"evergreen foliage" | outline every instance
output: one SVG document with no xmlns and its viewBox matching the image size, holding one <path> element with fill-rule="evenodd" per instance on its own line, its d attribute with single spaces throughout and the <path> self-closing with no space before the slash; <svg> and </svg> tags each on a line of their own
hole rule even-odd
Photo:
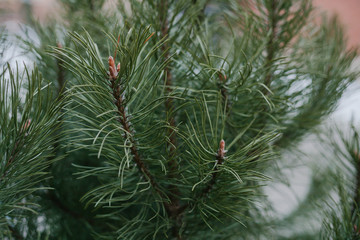
<svg viewBox="0 0 360 240">
<path fill-rule="evenodd" d="M 33 57 L 36 67 L 4 67 L 1 76 L 0 157 L 0 237 L 18 239 L 285 239 L 285 235 L 276 227 L 292 221 L 301 214 L 310 212 L 314 202 L 320 204 L 321 195 L 329 197 L 327 170 L 313 178 L 313 184 L 305 201 L 288 217 L 280 220 L 271 217 L 272 207 L 262 189 L 273 176 L 280 175 L 283 169 L 276 169 L 276 165 L 286 161 L 281 154 L 288 151 L 332 112 L 347 86 L 359 75 L 349 69 L 356 55 L 356 50 L 348 50 L 342 29 L 337 20 L 324 18 L 320 25 L 313 24 L 313 8 L 309 0 L 253 0 L 241 1 L 181 0 L 118 1 L 116 7 L 106 10 L 106 1 L 80 0 L 61 0 L 66 21 L 51 21 L 44 26 L 31 19 L 19 44 L 25 52 Z M 340 236 L 354 236 L 355 212 L 351 217 L 347 207 L 340 221 L 336 210 L 330 211 L 321 233 L 296 232 L 286 239 L 311 239 L 317 238 L 352 239 Z M 350 201 L 347 190 L 340 184 L 341 207 Z M 354 173 L 344 173 L 352 179 Z M 35 32 L 38 42 L 32 39 Z"/>
<path fill-rule="evenodd" d="M 36 68 L 31 71 L 26 68 L 22 73 L 17 67 L 14 71 L 8 64 L 2 71 L 0 87 L 1 119 L 0 137 L 1 143 L 1 156 L 2 160 L 1 164 L 0 191 L 0 226 L 2 230 L 0 236 L 3 238 L 7 235 L 11 236 L 12 233 L 17 234 L 13 229 L 13 225 L 22 217 L 25 211 L 35 212 L 36 202 L 33 195 L 34 191 L 39 190 L 48 191 L 49 187 L 41 183 L 50 177 L 46 172 L 50 165 L 60 157 L 53 156 L 56 148 L 56 132 L 59 127 L 58 120 L 60 103 L 52 101 L 51 90 L 51 83 L 46 83 L 40 73 Z M 20 86 L 26 85 L 26 93 Z"/>
<path fill-rule="evenodd" d="M 328 201 L 329 206 L 324 213 L 326 217 L 324 220 L 321 235 L 322 239 L 360 239 L 359 225 L 360 217 L 359 207 L 360 197 L 359 187 L 360 181 L 360 158 L 359 153 L 360 147 L 358 126 L 352 124 L 349 130 L 345 132 L 340 130 L 339 128 L 335 128 L 332 135 L 336 136 L 336 138 L 325 141 L 330 149 L 329 153 L 332 153 L 332 157 L 328 158 L 333 160 L 332 175 L 332 181 L 336 188 L 335 190 L 340 199 L 332 199 Z"/>
</svg>

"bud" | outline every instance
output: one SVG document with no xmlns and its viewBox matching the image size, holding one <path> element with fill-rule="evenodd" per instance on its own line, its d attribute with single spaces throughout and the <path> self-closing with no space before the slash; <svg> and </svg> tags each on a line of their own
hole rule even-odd
<svg viewBox="0 0 360 240">
<path fill-rule="evenodd" d="M 22 131 L 25 131 L 30 127 L 31 121 L 29 118 L 25 123 L 23 127 L 22 126 Z"/>
<path fill-rule="evenodd" d="M 117 72 L 120 72 L 120 63 L 118 63 L 117 68 Z"/>
<path fill-rule="evenodd" d="M 109 69 L 110 75 L 112 79 L 116 79 L 117 75 L 117 72 L 113 67 L 109 66 Z"/>
<path fill-rule="evenodd" d="M 115 64 L 114 60 L 112 56 L 109 56 L 108 60 L 109 66 L 114 68 L 115 70 Z"/>
<path fill-rule="evenodd" d="M 219 72 L 218 75 L 220 79 L 221 82 L 226 82 L 227 81 L 227 77 L 226 74 L 221 74 L 223 73 Z"/>
<path fill-rule="evenodd" d="M 225 141 L 223 140 L 221 140 L 219 145 L 218 156 L 220 158 L 224 158 L 225 156 L 226 151 L 225 148 Z"/>
<path fill-rule="evenodd" d="M 109 66 L 109 70 L 111 79 L 116 79 L 118 73 L 116 69 L 114 60 L 112 56 L 111 55 L 108 59 Z"/>
</svg>

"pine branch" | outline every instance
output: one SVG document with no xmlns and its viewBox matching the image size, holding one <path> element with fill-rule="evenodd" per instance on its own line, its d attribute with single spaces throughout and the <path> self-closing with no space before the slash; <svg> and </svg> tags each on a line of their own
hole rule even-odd
<svg viewBox="0 0 360 240">
<path fill-rule="evenodd" d="M 351 214 L 354 226 L 354 239 L 358 239 L 360 234 L 360 230 L 358 229 L 357 228 L 357 223 L 358 219 L 359 218 L 355 217 L 357 212 L 359 211 L 360 197 L 360 157 L 358 156 L 357 156 L 358 158 L 356 164 L 356 179 L 355 192 L 355 196 L 352 203 L 351 210 Z"/>
<path fill-rule="evenodd" d="M 226 88 L 227 77 L 226 75 L 219 72 L 218 77 L 219 75 L 219 86 L 221 95 L 224 102 L 226 104 L 225 109 L 225 113 L 228 114 L 230 110 L 230 106 L 228 92 Z"/>
<path fill-rule="evenodd" d="M 356 154 L 357 161 L 355 162 L 356 174 L 356 179 L 355 192 L 355 196 L 352 204 L 351 215 L 353 216 L 359 207 L 360 201 L 360 155 Z"/>
<path fill-rule="evenodd" d="M 169 156 L 168 166 L 169 168 L 169 175 L 168 175 L 170 179 L 177 179 L 177 174 L 178 164 L 176 154 L 177 143 L 177 139 L 175 130 L 176 126 L 175 117 L 170 114 L 168 122 L 170 126 L 168 133 L 169 139 L 168 148 L 170 153 Z M 179 227 L 181 223 L 181 216 L 179 220 L 179 209 L 185 208 L 180 206 L 180 192 L 177 186 L 171 183 L 168 188 L 170 193 L 169 195 L 170 203 L 169 210 L 170 218 L 177 219 L 172 231 L 173 236 L 178 239 L 182 239 L 179 233 Z M 162 38 L 166 37 L 169 33 L 169 25 L 167 17 L 168 11 L 168 0 L 161 0 L 160 7 L 160 11 L 161 33 Z M 168 65 L 165 68 L 165 79 L 166 93 L 169 94 L 172 92 L 172 74 L 170 69 Z M 165 112 L 170 113 L 174 108 L 173 99 L 169 97 L 165 101 Z M 164 54 L 165 61 L 169 61 L 168 60 L 170 56 L 168 49 L 169 47 L 167 43 L 164 43 L 161 48 L 161 49 Z"/>
<path fill-rule="evenodd" d="M 216 157 L 216 165 L 211 177 L 211 179 L 206 188 L 205 188 L 200 196 L 200 198 L 202 198 L 210 192 L 213 188 L 216 182 L 218 175 L 219 172 L 218 165 L 222 165 L 224 161 L 226 151 L 225 148 L 225 141 L 223 140 L 221 140 L 219 145 L 219 149 L 217 154 Z"/>
<path fill-rule="evenodd" d="M 15 143 L 14 147 L 11 152 L 10 156 L 6 163 L 5 168 L 6 169 L 12 164 L 16 157 L 19 151 L 23 144 L 24 138 L 18 139 Z M 29 120 L 28 119 L 23 127 L 22 126 L 21 133 L 19 134 L 24 134 L 23 132 L 27 130 L 29 128 L 31 121 Z M 0 180 L 1 181 L 5 178 L 8 172 L 8 170 L 5 170 L 5 171 L 1 177 Z M 24 136 L 25 138 L 26 136 L 26 132 Z"/>
<path fill-rule="evenodd" d="M 5 168 L 9 167 L 9 166 L 14 160 L 18 152 L 18 147 L 21 142 L 20 140 L 16 142 L 14 147 L 12 151 L 11 152 L 10 156 L 5 166 Z M 6 171 L 2 177 L 3 179 L 4 175 L 6 175 Z"/>
<path fill-rule="evenodd" d="M 69 208 L 61 201 L 59 199 L 54 193 L 49 191 L 46 195 L 46 199 L 51 201 L 55 206 L 63 212 L 75 219 L 81 219 L 87 222 L 91 225 L 94 226 L 95 224 L 93 220 L 81 215 L 81 214 L 78 213 Z"/>
<path fill-rule="evenodd" d="M 110 84 L 112 90 L 112 94 L 115 100 L 114 103 L 117 108 L 117 113 L 119 116 L 118 120 L 122 126 L 124 130 L 124 139 L 130 141 L 131 145 L 130 150 L 134 160 L 136 164 L 139 169 L 145 176 L 149 180 L 151 185 L 158 194 L 162 198 L 164 206 L 167 212 L 170 213 L 172 212 L 171 207 L 167 202 L 167 197 L 161 190 L 159 186 L 142 160 L 137 149 L 135 140 L 133 137 L 133 132 L 130 125 L 123 101 L 123 97 L 121 94 L 121 90 L 120 85 L 116 83 L 117 74 L 120 69 L 120 65 L 119 64 L 115 70 L 115 64 L 113 58 L 109 57 Z"/>
<path fill-rule="evenodd" d="M 130 29 L 126 23 L 123 31 L 129 33 L 115 45 L 123 69 L 115 66 L 114 60 L 109 61 L 110 73 L 107 77 L 102 57 L 108 50 L 103 34 L 95 36 L 100 41 L 92 41 L 89 33 L 85 38 L 75 33 L 72 39 L 76 49 L 58 47 L 55 53 L 58 60 L 48 71 L 59 87 L 58 94 L 63 94 L 65 68 L 75 75 L 76 79 L 69 79 L 73 87 L 66 93 L 67 107 L 73 113 L 65 124 L 69 129 L 69 139 L 74 141 L 71 151 L 83 149 L 82 155 L 93 154 L 91 150 L 98 151 L 96 166 L 88 161 L 82 167 L 81 177 L 94 177 L 101 181 L 83 197 L 98 208 L 97 216 L 105 219 L 95 231 L 98 238 L 145 239 L 182 239 L 188 236 L 197 239 L 228 239 L 241 236 L 245 239 L 254 228 L 261 235 L 262 229 L 253 227 L 263 220 L 251 212 L 257 210 L 253 203 L 257 200 L 261 183 L 266 180 L 264 163 L 273 158 L 272 147 L 276 142 L 267 131 L 276 133 L 291 123 L 292 113 L 304 113 L 294 120 L 296 129 L 286 128 L 294 132 L 301 127 L 306 133 L 309 129 L 304 117 L 309 116 L 316 120 L 325 114 L 307 114 L 306 98 L 287 92 L 292 84 L 306 77 L 314 80 L 308 92 L 315 93 L 317 85 L 321 91 L 317 96 L 325 102 L 334 94 L 322 94 L 330 86 L 339 86 L 338 81 L 323 80 L 323 84 L 314 84 L 324 72 L 320 67 L 319 75 L 314 77 L 298 73 L 292 64 L 298 64 L 300 57 L 293 59 L 292 50 L 284 51 L 284 47 L 291 39 L 302 25 L 296 13 L 302 14 L 302 8 L 291 7 L 307 0 L 293 1 L 268 0 L 264 1 L 249 1 L 258 4 L 243 21 L 248 28 L 243 31 L 231 31 L 236 25 L 229 19 L 227 27 L 214 15 L 239 1 L 211 1 L 206 0 L 178 1 L 163 0 L 155 1 L 124 1 L 130 5 L 132 10 L 125 13 L 127 7 L 121 5 L 120 18 L 99 14 L 101 21 L 97 22 L 91 13 L 101 5 L 93 0 L 63 0 L 73 6 L 70 14 L 80 10 L 82 14 L 74 24 L 76 30 L 83 24 L 110 34 L 114 21 L 120 19 L 135 26 Z M 199 47 L 193 44 L 192 38 L 201 30 L 202 22 L 213 35 L 209 35 L 209 49 L 201 49 L 209 60 L 206 65 L 200 64 Z M 133 31 L 146 23 L 157 27 L 159 37 L 169 41 L 160 42 L 147 52 L 148 29 L 137 35 Z M 52 204 L 74 219 L 80 218 L 83 214 L 72 207 L 71 202 L 62 204 L 56 194 Z M 27 141 L 24 148 L 16 145 L 17 137 L 9 141 L 14 149 L 6 150 L 6 158 L 21 157 L 31 141 Z M 188 114 L 188 107 L 198 95 L 204 95 L 193 114 Z M 229 140 L 228 148 L 232 153 L 225 156 L 225 142 L 221 139 L 219 150 L 214 154 L 219 137 Z M 290 63 L 277 61 L 277 57 L 288 54 Z M 45 212 L 47 224 L 57 217 Z M 181 103 L 170 96 L 181 91 Z M 241 233 L 239 223 L 248 226 L 248 230 Z M 334 65 L 334 72 L 343 70 L 340 63 Z M 226 57 L 222 55 L 232 42 L 229 53 Z M 324 45 L 324 54 L 319 54 L 319 59 L 326 55 L 328 48 Z M 16 158 L 14 168 L 24 163 Z M 247 57 L 252 70 L 247 74 Z M 111 221 L 110 231 L 102 227 Z M 46 151 L 53 153 L 54 148 L 52 143 Z M 168 66 L 173 52 L 176 60 Z M 55 224 L 54 228 L 63 230 L 64 226 Z M 290 109 L 293 104 L 302 106 L 298 109 Z M 189 191 L 193 183 L 193 189 L 199 185 L 198 191 Z M 294 80 L 287 79 L 290 74 L 296 75 Z M 274 95 L 269 99 L 270 85 Z M 221 49 L 216 55 L 211 49 Z M 116 44 L 116 39 L 111 35 L 111 41 Z M 264 109 L 265 100 L 270 109 Z M 161 58 L 152 57 L 160 52 Z M 154 198 L 162 202 L 154 204 Z M 164 84 L 157 83 L 163 79 Z"/>
<path fill-rule="evenodd" d="M 170 178 L 174 177 L 174 173 L 177 169 L 177 162 L 175 158 L 176 145 L 177 145 L 175 128 L 176 124 L 174 117 L 170 115 L 169 123 L 170 127 L 168 133 L 170 142 L 168 146 L 170 153 L 169 169 L 170 171 L 169 176 Z M 161 27 L 161 34 L 162 38 L 168 36 L 169 30 L 167 17 L 168 5 L 167 0 L 162 0 L 160 4 L 160 12 L 161 10 L 160 20 L 162 24 Z M 171 86 L 172 88 L 172 74 L 168 65 L 165 68 L 165 77 L 166 93 L 170 94 L 172 91 Z M 166 113 L 170 113 L 174 107 L 172 98 L 167 98 L 165 102 L 165 109 Z M 169 59 L 170 55 L 168 49 L 168 44 L 164 43 L 161 48 L 164 54 L 165 62 Z M 179 201 L 173 198 L 178 195 L 178 190 L 172 188 L 173 196 L 169 196 L 174 201 Z"/>
<path fill-rule="evenodd" d="M 42 181 L 46 179 L 48 166 L 59 158 L 53 157 L 52 151 L 56 136 L 57 123 L 61 101 L 54 102 L 49 88 L 50 84 L 44 82 L 41 75 L 36 67 L 30 72 L 24 65 L 24 71 L 20 73 L 18 68 L 14 72 L 9 65 L 6 70 L 7 76 L 2 75 L 0 81 L 0 106 L 1 112 L 0 143 L 0 151 L 3 161 L 0 180 L 0 203 L 1 221 L 21 219 L 26 215 L 36 213 L 30 206 L 33 206 L 28 196 L 39 189 L 45 188 Z M 6 84 L 10 82 L 10 86 Z M 6 181 L 2 180 L 6 177 Z"/>
<path fill-rule="evenodd" d="M 57 197 L 54 193 L 49 191 L 46 195 L 47 198 L 46 199 L 50 200 L 53 204 L 57 206 L 57 208 L 64 212 L 65 213 L 69 215 L 73 218 L 78 219 L 82 218 L 82 216 L 75 212 L 74 212 L 65 206 Z"/>
<path fill-rule="evenodd" d="M 63 60 L 58 56 L 56 59 L 57 73 L 58 91 L 57 96 L 58 100 L 59 100 L 63 99 L 64 95 L 65 87 L 65 70 L 63 66 Z M 58 134 L 55 142 L 54 143 L 54 151 L 56 152 L 57 148 L 58 150 L 60 139 L 59 134 Z M 59 128 L 63 122 L 63 118 L 61 114 L 59 117 Z M 60 50 L 61 49 L 64 47 L 58 41 L 57 46 Z M 62 112 L 62 109 L 60 109 L 60 112 Z"/>
<path fill-rule="evenodd" d="M 174 201 L 174 196 L 170 195 L 170 203 L 167 202 L 168 197 L 161 191 L 160 187 L 156 181 L 154 177 L 150 172 L 142 160 L 139 153 L 137 149 L 135 140 L 133 137 L 133 132 L 130 125 L 126 112 L 123 101 L 124 100 L 121 94 L 121 90 L 120 85 L 116 83 L 117 73 L 120 69 L 120 64 L 115 71 L 115 65 L 112 57 L 109 57 L 110 82 L 111 84 L 112 94 L 115 100 L 114 104 L 115 103 L 119 117 L 118 119 L 122 126 L 125 131 L 124 136 L 124 140 L 129 139 L 131 145 L 130 150 L 134 160 L 136 164 L 139 169 L 146 177 L 150 182 L 151 185 L 158 194 L 162 198 L 162 202 L 167 213 L 170 217 L 176 221 L 172 229 L 172 235 L 179 240 L 183 239 L 182 238 L 179 233 L 180 227 L 182 224 L 182 212 L 187 208 L 187 204 L 181 207 L 177 197 Z M 177 194 L 178 197 L 178 190 L 173 188 L 169 188 L 172 194 Z M 174 175 L 171 176 L 174 177 Z"/>
<path fill-rule="evenodd" d="M 5 166 L 5 169 L 9 167 L 14 160 L 16 156 L 18 150 L 18 146 L 20 143 L 20 141 L 17 141 L 15 144 L 15 145 L 12 151 L 11 152 L 9 159 L 8 158 L 7 162 Z M 8 170 L 5 170 L 5 171 L 2 175 L 0 179 L 1 182 L 6 176 L 8 172 Z"/>
</svg>

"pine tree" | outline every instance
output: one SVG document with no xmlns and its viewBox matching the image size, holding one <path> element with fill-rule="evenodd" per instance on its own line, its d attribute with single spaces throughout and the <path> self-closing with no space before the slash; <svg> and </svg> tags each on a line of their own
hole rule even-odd
<svg viewBox="0 0 360 240">
<path fill-rule="evenodd" d="M 243 1 L 179 0 L 119 1 L 110 9 L 106 8 L 107 1 L 77 0 L 60 0 L 64 11 L 62 21 L 50 21 L 44 25 L 31 18 L 17 44 L 33 59 L 34 65 L 28 66 L 18 63 L 15 67 L 5 63 L 1 73 L 0 92 L 1 125 L 0 132 L 0 236 L 5 239 L 313 239 L 352 239 L 344 236 L 358 236 L 358 205 L 343 209 L 345 218 L 338 218 L 336 210 L 330 211 L 321 231 L 310 233 L 300 229 L 287 237 L 276 227 L 285 224 L 284 219 L 275 219 L 263 187 L 285 170 L 278 166 L 287 161 L 281 153 L 289 152 L 327 116 L 333 111 L 347 86 L 359 75 L 350 69 L 356 54 L 356 50 L 348 50 L 342 29 L 337 20 L 324 17 L 321 24 L 315 24 L 313 8 L 309 0 L 249 0 Z M 300 207 L 286 221 L 293 222 L 293 217 L 312 210 L 309 204 L 330 195 L 325 174 L 313 179 L 313 187 Z M 339 184 L 344 207 L 349 200 L 349 191 Z M 339 179 L 340 175 L 332 174 L 329 178 Z M 3 30 L 2 39 L 8 38 Z M 0 45 L 6 46 L 6 39 Z"/>
</svg>

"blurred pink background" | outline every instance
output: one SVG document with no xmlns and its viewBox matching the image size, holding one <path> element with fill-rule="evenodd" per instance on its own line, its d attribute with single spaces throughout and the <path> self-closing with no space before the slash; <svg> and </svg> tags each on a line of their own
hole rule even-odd
<svg viewBox="0 0 360 240">
<path fill-rule="evenodd" d="M 349 43 L 351 47 L 360 46 L 360 0 L 313 0 L 315 6 L 321 11 L 326 11 L 332 14 L 337 14 L 345 27 L 347 34 L 349 38 Z M 0 0 L 0 20 L 0 24 L 10 20 L 20 21 L 24 20 L 25 12 L 26 10 L 24 8 L 23 3 L 31 3 L 33 6 L 33 14 L 41 20 L 46 20 L 46 15 L 47 17 L 50 13 L 54 16 L 54 12 L 59 11 L 59 6 L 56 0 Z M 115 0 L 107 0 L 110 2 Z"/>
<path fill-rule="evenodd" d="M 360 0 L 341 0 L 343 1 L 337 0 L 313 0 L 314 5 L 318 7 L 319 9 L 324 10 L 332 14 L 336 14 L 338 15 L 346 30 L 346 32 L 349 38 L 349 45 L 355 47 L 360 45 Z"/>
</svg>

